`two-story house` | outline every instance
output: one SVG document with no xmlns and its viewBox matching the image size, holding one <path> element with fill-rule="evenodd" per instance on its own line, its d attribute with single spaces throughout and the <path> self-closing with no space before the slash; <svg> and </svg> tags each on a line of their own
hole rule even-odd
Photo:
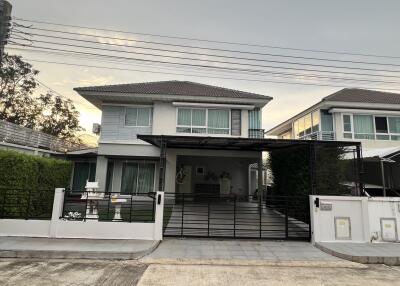
<svg viewBox="0 0 400 286">
<path fill-rule="evenodd" d="M 395 174 L 400 171 L 399 163 L 400 145 L 400 94 L 370 90 L 345 88 L 324 98 L 319 102 L 280 124 L 267 131 L 266 134 L 285 139 L 335 140 L 340 141 L 358 141 L 362 143 L 365 170 L 366 174 L 365 179 L 372 187 L 398 189 L 400 188 L 400 181 Z"/>
<path fill-rule="evenodd" d="M 198 138 L 262 138 L 265 132 L 261 128 L 261 109 L 272 99 L 268 96 L 185 81 L 164 81 L 156 82 L 74 88 L 78 93 L 102 111 L 101 130 L 97 153 L 90 152 L 89 156 L 80 161 L 76 160 L 72 185 L 72 189 L 82 190 L 87 179 L 99 181 L 100 191 L 128 193 L 145 193 L 159 190 L 160 171 L 165 178 L 165 192 L 196 193 L 251 194 L 250 174 L 251 166 L 259 162 L 260 152 L 252 151 L 237 151 L 232 148 L 210 147 L 206 149 L 200 148 L 206 141 L 187 143 Z M 160 138 L 168 139 L 168 148 L 164 155 L 156 141 Z M 179 143 L 186 144 L 187 148 L 173 148 Z M 172 147 L 170 141 L 180 139 Z M 193 148 L 194 144 L 198 144 L 199 148 Z"/>
</svg>

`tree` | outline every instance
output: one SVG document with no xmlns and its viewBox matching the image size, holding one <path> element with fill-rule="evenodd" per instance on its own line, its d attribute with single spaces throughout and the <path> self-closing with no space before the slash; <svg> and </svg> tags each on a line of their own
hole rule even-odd
<svg viewBox="0 0 400 286">
<path fill-rule="evenodd" d="M 6 120 L 29 128 L 33 128 L 37 127 L 37 118 L 41 112 L 37 108 L 37 104 L 32 96 L 37 84 L 35 77 L 39 72 L 33 68 L 29 63 L 24 62 L 20 56 L 11 56 L 4 54 L 3 63 L 0 72 L 0 119 Z"/>
<path fill-rule="evenodd" d="M 72 101 L 68 99 L 64 99 L 60 96 L 56 96 L 51 92 L 35 97 L 34 93 L 38 84 L 36 77 L 40 71 L 33 69 L 31 65 L 23 60 L 21 56 L 12 55 L 12 56 L 5 54 L 0 72 L 0 119 L 5 120 L 23 126 L 41 131 L 45 133 L 57 136 L 61 138 L 75 138 L 76 132 L 84 130 L 79 126 L 79 113 L 76 109 Z"/>
<path fill-rule="evenodd" d="M 39 96 L 39 100 L 42 106 L 42 112 L 40 118 L 40 129 L 45 133 L 57 136 L 61 138 L 73 138 L 77 131 L 83 130 L 79 124 L 79 113 L 76 109 L 73 103 L 70 99 L 65 100 L 59 96 L 55 96 L 51 93 L 47 93 L 47 94 Z"/>
</svg>

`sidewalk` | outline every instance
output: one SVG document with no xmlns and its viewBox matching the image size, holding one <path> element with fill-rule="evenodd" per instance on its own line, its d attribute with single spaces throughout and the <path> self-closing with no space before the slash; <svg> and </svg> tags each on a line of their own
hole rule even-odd
<svg viewBox="0 0 400 286">
<path fill-rule="evenodd" d="M 46 259 L 53 258 L 101 259 L 137 259 L 153 251 L 158 245 L 159 241 L 139 240 L 114 240 L 92 239 L 63 239 L 16 237 L 0 237 L 0 258 L 42 258 Z"/>
<path fill-rule="evenodd" d="M 400 243 L 358 243 L 336 242 L 328 243 L 326 242 L 316 243 L 316 247 L 327 253 L 331 255 L 351 261 L 360 263 L 369 264 L 377 264 L 396 265 L 400 265 Z"/>
</svg>

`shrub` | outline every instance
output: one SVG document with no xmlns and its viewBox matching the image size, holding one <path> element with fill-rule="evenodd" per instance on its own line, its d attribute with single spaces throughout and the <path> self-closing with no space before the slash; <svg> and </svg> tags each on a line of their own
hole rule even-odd
<svg viewBox="0 0 400 286">
<path fill-rule="evenodd" d="M 0 150 L 0 217 L 7 218 L 49 218 L 51 215 L 54 193 L 54 189 L 58 187 L 66 187 L 70 179 L 72 167 L 71 162 L 50 158 L 45 158 L 17 152 L 5 150 Z"/>
<path fill-rule="evenodd" d="M 0 150 L 0 188 L 29 189 L 35 190 L 40 189 L 54 189 L 58 187 L 64 187 L 68 185 L 71 176 L 72 164 L 68 161 L 50 158 L 46 158 L 7 150 Z"/>
<path fill-rule="evenodd" d="M 273 193 L 280 195 L 302 196 L 311 194 L 310 151 L 309 146 L 299 146 L 286 149 L 275 150 L 270 153 L 270 164 L 274 180 Z M 343 154 L 343 149 L 336 147 L 317 146 L 315 150 L 314 173 L 314 178 L 315 194 L 324 195 L 339 195 L 346 192 L 346 188 L 341 184 L 345 179 L 345 167 L 341 157 Z"/>
</svg>

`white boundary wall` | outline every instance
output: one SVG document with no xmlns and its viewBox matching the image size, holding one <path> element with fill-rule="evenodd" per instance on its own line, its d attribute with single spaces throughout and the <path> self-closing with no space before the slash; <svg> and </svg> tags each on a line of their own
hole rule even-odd
<svg viewBox="0 0 400 286">
<path fill-rule="evenodd" d="M 395 221 L 394 230 L 396 233 L 396 237 L 395 241 L 400 241 L 400 198 L 390 197 L 373 197 L 375 198 L 363 197 L 331 196 L 317 196 L 310 196 L 310 211 L 311 219 L 312 239 L 313 243 L 318 242 L 360 242 L 383 241 L 382 230 L 385 225 L 381 223 L 381 219 L 389 219 Z M 344 218 L 348 218 L 350 222 L 350 234 L 349 238 L 342 238 L 338 237 L 335 227 L 335 218 L 339 219 Z M 316 199 L 319 199 L 319 207 L 316 206 Z"/>
<path fill-rule="evenodd" d="M 78 238 L 101 239 L 133 239 L 156 240 L 162 240 L 163 211 L 164 203 L 164 193 L 158 191 L 156 195 L 155 223 L 107 222 L 91 221 L 69 221 L 61 219 L 64 196 L 64 189 L 59 188 L 55 190 L 55 195 L 54 199 L 52 216 L 51 220 L 34 220 L 12 219 L 0 219 L 0 236 L 15 236 L 38 237 L 63 238 Z"/>
</svg>

